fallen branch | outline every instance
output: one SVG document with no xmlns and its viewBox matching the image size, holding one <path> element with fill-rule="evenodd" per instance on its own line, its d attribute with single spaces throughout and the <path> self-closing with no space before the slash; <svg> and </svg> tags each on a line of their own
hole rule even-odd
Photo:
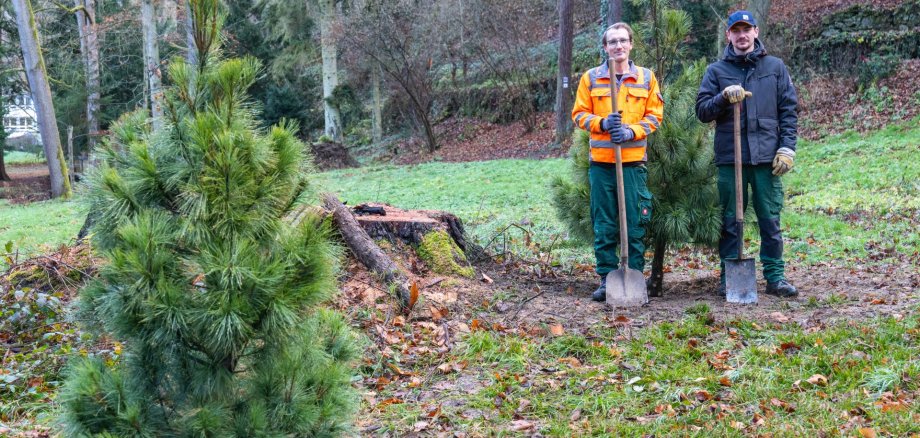
<svg viewBox="0 0 920 438">
<path fill-rule="evenodd" d="M 351 211 L 336 197 L 331 194 L 324 194 L 323 199 L 325 208 L 332 212 L 334 221 L 346 244 L 357 259 L 375 274 L 379 275 L 388 288 L 394 289 L 402 311 L 406 313 L 411 309 L 411 295 L 407 285 L 408 281 L 406 277 L 394 262 L 374 242 L 363 228 L 359 225 Z"/>
</svg>

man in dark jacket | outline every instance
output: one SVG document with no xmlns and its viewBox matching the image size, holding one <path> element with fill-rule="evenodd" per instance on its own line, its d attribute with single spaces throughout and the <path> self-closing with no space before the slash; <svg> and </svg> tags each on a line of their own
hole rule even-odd
<svg viewBox="0 0 920 438">
<path fill-rule="evenodd" d="M 737 259 L 738 229 L 735 217 L 733 111 L 733 104 L 742 102 L 741 126 L 743 203 L 746 210 L 749 199 L 747 187 L 751 189 L 750 197 L 757 217 L 761 239 L 760 257 L 767 286 L 766 293 L 783 297 L 793 297 L 798 294 L 797 289 L 785 279 L 780 214 L 783 204 L 783 191 L 780 177 L 792 168 L 796 152 L 797 128 L 797 97 L 787 68 L 780 59 L 769 55 L 758 37 L 758 29 L 753 15 L 746 11 L 737 11 L 728 17 L 726 36 L 729 42 L 721 60 L 709 65 L 700 86 L 696 103 L 696 114 L 703 123 L 716 122 L 715 145 L 715 162 L 718 168 L 718 187 L 723 213 L 723 220 L 719 250 L 722 262 L 721 294 L 725 294 L 724 259 Z M 745 99 L 745 92 L 752 92 L 752 97 Z"/>
</svg>

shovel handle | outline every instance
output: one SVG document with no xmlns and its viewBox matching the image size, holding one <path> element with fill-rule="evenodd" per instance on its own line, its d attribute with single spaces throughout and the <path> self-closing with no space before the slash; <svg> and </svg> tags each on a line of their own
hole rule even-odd
<svg viewBox="0 0 920 438">
<path fill-rule="evenodd" d="M 625 208 L 625 197 L 623 169 L 621 149 L 621 145 L 614 143 L 616 170 L 617 198 L 619 222 L 620 246 L 620 267 L 625 270 L 628 262 L 628 241 L 627 218 Z M 614 59 L 608 58 L 608 70 L 610 77 L 611 108 L 612 112 L 618 112 L 618 89 L 613 68 L 614 64 Z"/>
<path fill-rule="evenodd" d="M 741 140 L 740 136 L 741 128 L 740 124 L 741 112 L 741 102 L 733 103 L 734 111 L 734 160 L 735 182 L 735 212 L 737 224 L 738 240 L 738 260 L 743 259 L 743 219 L 744 215 L 743 206 L 742 181 L 742 171 Z"/>
</svg>

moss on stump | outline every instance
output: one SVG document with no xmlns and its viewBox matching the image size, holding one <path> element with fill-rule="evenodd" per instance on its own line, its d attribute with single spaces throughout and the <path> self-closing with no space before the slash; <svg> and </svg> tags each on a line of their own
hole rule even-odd
<svg viewBox="0 0 920 438">
<path fill-rule="evenodd" d="M 470 278 L 474 277 L 474 270 L 468 263 L 464 253 L 455 242 L 451 236 L 444 230 L 436 230 L 425 234 L 422 239 L 417 249 L 417 253 L 420 258 L 427 263 L 433 272 L 445 275 L 458 275 Z"/>
</svg>

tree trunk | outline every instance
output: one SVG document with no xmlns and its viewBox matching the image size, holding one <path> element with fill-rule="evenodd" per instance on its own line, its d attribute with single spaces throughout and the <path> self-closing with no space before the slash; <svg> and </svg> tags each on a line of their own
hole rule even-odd
<svg viewBox="0 0 920 438">
<path fill-rule="evenodd" d="M 334 25 L 337 14 L 335 0 L 320 0 L 320 26 L 322 67 L 323 99 L 325 118 L 325 125 L 324 134 L 336 142 L 342 142 L 341 117 L 337 106 L 333 104 L 333 93 L 337 85 L 337 42 L 334 33 Z"/>
<path fill-rule="evenodd" d="M 99 130 L 99 118 L 101 94 L 99 52 L 97 33 L 97 27 L 95 15 L 95 0 L 75 0 L 75 6 L 80 9 L 76 10 L 81 51 L 84 63 L 87 96 L 86 111 L 87 133 L 87 150 L 92 151 L 95 147 Z"/>
<path fill-rule="evenodd" d="M 151 113 L 153 130 L 158 130 L 162 122 L 163 112 L 162 104 L 163 98 L 163 94 L 161 86 L 161 78 L 160 61 L 157 42 L 157 33 L 153 0 L 141 0 L 141 22 L 142 26 L 145 72 L 149 93 L 149 102 Z"/>
<path fill-rule="evenodd" d="M 650 297 L 658 297 L 662 296 L 663 288 L 663 264 L 667 247 L 667 242 L 662 238 L 657 238 L 654 243 L 654 252 L 651 271 L 649 280 L 648 291 Z"/>
<path fill-rule="evenodd" d="M 371 69 L 372 90 L 373 96 L 372 112 L 373 116 L 372 135 L 374 143 L 378 143 L 382 141 L 383 128 L 382 127 L 382 106 L 381 83 L 381 73 L 378 65 L 373 65 Z"/>
<path fill-rule="evenodd" d="M 184 1 L 186 11 L 185 26 L 187 51 L 186 56 L 186 60 L 189 65 L 197 67 L 198 60 L 197 49 L 194 36 L 194 14 L 189 0 Z"/>
<path fill-rule="evenodd" d="M 178 4 L 176 0 L 160 0 L 158 9 L 157 22 L 158 28 L 160 32 L 165 35 L 173 34 L 177 29 L 177 24 Z"/>
<path fill-rule="evenodd" d="M 622 15 L 623 9 L 622 4 L 622 0 L 608 0 L 607 26 L 610 26 L 618 22 L 622 22 Z"/>
<path fill-rule="evenodd" d="M 558 68 L 556 94 L 556 104 L 555 143 L 562 144 L 568 139 L 572 131 L 571 110 L 572 106 L 571 79 L 573 40 L 573 11 L 572 0 L 559 0 L 559 43 Z"/>
<path fill-rule="evenodd" d="M 759 39 L 763 40 L 767 36 L 767 32 L 769 25 L 769 13 L 772 1 L 770 0 L 751 0 L 749 3 L 750 12 L 754 13 L 754 17 L 757 21 L 759 32 Z"/>
<path fill-rule="evenodd" d="M 347 245 L 357 259 L 372 271 L 381 277 L 386 285 L 395 289 L 402 310 L 409 311 L 411 299 L 406 277 L 398 267 L 374 242 L 358 223 L 351 211 L 347 208 L 333 195 L 328 194 L 323 197 L 325 208 L 332 212 L 334 221 Z"/>
<path fill-rule="evenodd" d="M 11 181 L 11 179 L 7 173 L 5 168 L 4 148 L 4 144 L 0 143 L 0 181 Z"/>
<path fill-rule="evenodd" d="M 67 176 L 67 170 L 64 164 L 63 153 L 46 70 L 39 43 L 38 34 L 31 5 L 29 0 L 12 0 L 16 15 L 17 26 L 21 44 L 25 69 L 35 105 L 39 128 L 48 165 L 51 185 L 51 196 L 55 198 L 60 197 L 69 198 L 71 194 L 71 188 Z"/>
</svg>

